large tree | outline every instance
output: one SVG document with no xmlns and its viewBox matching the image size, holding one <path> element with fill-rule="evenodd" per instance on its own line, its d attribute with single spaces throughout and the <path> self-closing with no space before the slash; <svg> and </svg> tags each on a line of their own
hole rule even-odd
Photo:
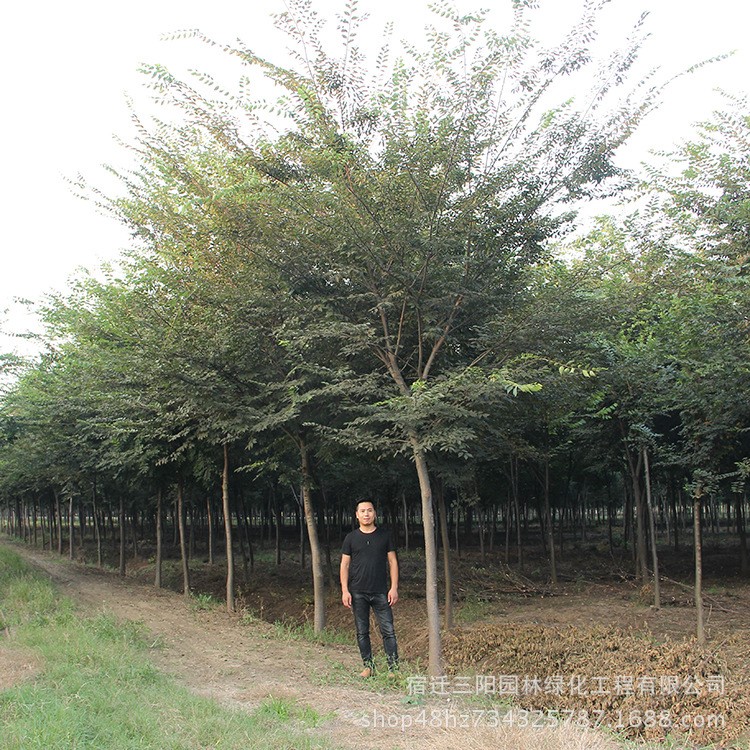
<svg viewBox="0 0 750 750">
<path fill-rule="evenodd" d="M 298 1 L 277 19 L 293 43 L 291 66 L 279 65 L 238 44 L 226 49 L 251 71 L 240 92 L 216 101 L 213 80 L 203 74 L 191 85 L 157 65 L 147 69 L 162 100 L 177 105 L 178 136 L 145 150 L 141 177 L 126 180 L 142 212 L 145 235 L 152 234 L 153 204 L 169 206 L 171 227 L 186 246 L 202 245 L 200 258 L 221 264 L 226 237 L 252 255 L 272 294 L 283 288 L 294 338 L 310 363 L 334 356 L 349 367 L 353 382 L 376 374 L 382 391 L 349 425 L 360 430 L 359 442 L 374 449 L 408 453 L 414 463 L 420 486 L 426 557 L 426 595 L 430 640 L 430 672 L 442 672 L 430 453 L 436 449 L 468 456 L 477 435 L 471 425 L 487 406 L 487 392 L 513 390 L 512 377 L 499 367 L 507 355 L 499 335 L 518 299 L 527 292 L 526 272 L 545 256 L 547 241 L 562 234 L 572 216 L 563 207 L 609 189 L 618 176 L 611 157 L 655 100 L 656 88 L 643 87 L 641 96 L 618 96 L 614 91 L 626 81 L 641 41 L 640 31 L 598 66 L 589 66 L 600 4 L 586 4 L 581 18 L 555 48 L 541 49 L 528 34 L 532 3 L 513 2 L 513 25 L 504 35 L 485 29 L 483 14 L 460 15 L 447 3 L 440 4 L 424 50 L 405 44 L 401 55 L 391 57 L 385 46 L 372 70 L 356 43 L 361 18 L 356 2 L 349 2 L 339 20 L 341 54 L 329 53 L 321 32 L 322 22 L 308 2 Z M 245 95 L 263 77 L 283 92 L 274 108 Z M 161 178 L 166 166 L 181 178 L 181 188 Z M 189 157 L 194 148 L 208 157 Z"/>
</svg>

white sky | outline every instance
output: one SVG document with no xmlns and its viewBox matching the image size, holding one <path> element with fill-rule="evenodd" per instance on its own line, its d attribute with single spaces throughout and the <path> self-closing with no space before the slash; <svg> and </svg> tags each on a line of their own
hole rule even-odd
<svg viewBox="0 0 750 750">
<path fill-rule="evenodd" d="M 20 331 L 28 324 L 14 298 L 38 299 L 46 290 L 61 289 L 79 266 L 96 267 L 100 261 L 115 257 L 128 241 L 123 229 L 72 195 L 65 181 L 80 172 L 96 185 L 106 183 L 101 163 L 123 163 L 122 149 L 114 141 L 115 133 L 128 140 L 131 132 L 125 94 L 138 101 L 147 99 L 136 70 L 140 62 L 161 62 L 169 67 L 194 64 L 195 44 L 159 41 L 163 33 L 194 27 L 223 42 L 237 38 L 271 57 L 282 40 L 272 32 L 269 13 L 283 9 L 283 0 L 234 0 L 131 0 L 117 4 L 90 0 L 31 0 L 7 4 L 3 12 L 0 34 L 2 179 L 0 190 L 0 327 Z M 711 91 L 718 85 L 735 94 L 748 90 L 750 6 L 745 0 L 714 0 L 710 3 L 681 0 L 614 0 L 607 10 L 605 34 L 619 40 L 642 10 L 650 11 L 648 27 L 652 34 L 644 59 L 674 73 L 705 57 L 737 49 L 734 58 L 708 67 L 672 88 L 658 113 L 650 117 L 624 156 L 633 166 L 652 148 L 665 148 L 690 135 L 690 123 L 707 118 L 720 101 Z M 395 38 L 414 38 L 425 17 L 423 0 L 360 0 L 360 8 L 371 12 L 374 30 L 390 19 L 396 23 Z M 576 19 L 580 0 L 541 0 L 539 35 L 553 37 Z M 506 8 L 510 0 L 458 0 L 461 8 Z M 331 15 L 343 8 L 344 0 L 311 0 L 321 13 Z M 14 342 L 0 335 L 0 350 L 13 349 Z"/>
</svg>

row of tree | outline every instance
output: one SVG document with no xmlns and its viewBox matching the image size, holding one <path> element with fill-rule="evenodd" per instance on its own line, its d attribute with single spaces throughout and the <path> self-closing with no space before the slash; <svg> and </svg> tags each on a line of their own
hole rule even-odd
<svg viewBox="0 0 750 750">
<path fill-rule="evenodd" d="M 750 220 L 750 128 L 745 101 L 733 101 L 686 147 L 639 182 L 615 166 L 615 152 L 658 99 L 659 86 L 641 81 L 622 94 L 642 41 L 642 28 L 589 75 L 599 4 L 587 4 L 583 16 L 555 49 L 540 49 L 529 36 L 529 3 L 514 2 L 514 25 L 505 36 L 484 29 L 482 15 L 462 16 L 441 4 L 425 51 L 409 46 L 391 61 L 387 44 L 371 70 L 356 42 L 361 16 L 351 0 L 338 20 L 343 53 L 330 54 L 311 6 L 299 0 L 277 19 L 294 44 L 290 66 L 274 64 L 239 45 L 224 50 L 250 73 L 228 92 L 203 73 L 188 83 L 158 65 L 144 69 L 168 116 L 137 125 L 134 169 L 118 174 L 122 189 L 116 197 L 95 194 L 100 204 L 132 230 L 133 246 L 116 269 L 77 279 L 70 294 L 51 298 L 43 310 L 43 353 L 31 364 L 2 360 L 17 375 L 4 394 L 0 428 L 0 496 L 7 528 L 36 535 L 38 507 L 61 550 L 65 524 L 72 555 L 77 507 L 81 531 L 92 524 L 99 539 L 107 508 L 117 507 L 122 555 L 131 520 L 148 518 L 161 556 L 164 510 L 172 498 L 187 592 L 190 531 L 185 508 L 204 519 L 210 540 L 223 524 L 227 559 L 227 605 L 233 608 L 234 537 L 247 549 L 254 507 L 273 517 L 279 535 L 286 502 L 295 496 L 310 545 L 317 630 L 325 626 L 325 554 L 351 519 L 347 510 L 357 496 L 383 498 L 395 525 L 422 522 L 431 673 L 442 672 L 438 596 L 438 539 L 447 553 L 459 510 L 478 526 L 480 544 L 493 537 L 499 508 L 508 539 L 515 534 L 517 563 L 523 564 L 523 532 L 532 517 L 542 535 L 554 583 L 563 528 L 572 529 L 600 510 L 632 540 L 636 576 L 658 582 L 657 523 L 676 536 L 684 507 L 692 507 L 697 554 L 703 506 L 737 535 L 743 571 L 748 571 L 745 529 L 749 405 L 747 261 Z M 634 202 L 567 243 L 578 202 L 627 189 Z M 282 92 L 274 106 L 252 97 L 252 87 L 261 78 Z"/>
</svg>

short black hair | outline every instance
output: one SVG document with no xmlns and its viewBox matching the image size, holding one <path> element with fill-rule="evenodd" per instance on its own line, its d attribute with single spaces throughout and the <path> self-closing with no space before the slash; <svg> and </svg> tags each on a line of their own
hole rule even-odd
<svg viewBox="0 0 750 750">
<path fill-rule="evenodd" d="M 362 503 L 370 503 L 373 507 L 373 508 L 377 513 L 377 509 L 375 505 L 374 501 L 371 500 L 367 498 L 360 498 L 356 501 L 355 508 L 355 513 L 358 508 L 358 506 Z"/>
</svg>

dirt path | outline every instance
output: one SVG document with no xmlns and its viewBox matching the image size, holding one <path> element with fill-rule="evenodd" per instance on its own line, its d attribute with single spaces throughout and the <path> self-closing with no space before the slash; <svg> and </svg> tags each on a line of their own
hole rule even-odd
<svg viewBox="0 0 750 750">
<path fill-rule="evenodd" d="M 141 622 L 161 647 L 153 650 L 154 663 L 197 693 L 234 708 L 253 709 L 270 696 L 300 702 L 327 718 L 318 731 L 328 736 L 333 746 L 366 749 L 440 750 L 459 746 L 464 750 L 475 750 L 486 747 L 523 748 L 614 748 L 603 736 L 573 730 L 529 730 L 507 725 L 496 728 L 460 726 L 468 709 L 440 704 L 436 699 L 420 706 L 406 705 L 404 689 L 383 692 L 342 684 L 342 665 L 356 675 L 359 665 L 355 647 L 326 646 L 279 638 L 270 624 L 257 621 L 248 624 L 222 610 L 195 610 L 179 594 L 154 588 L 117 575 L 81 565 L 52 554 L 13 544 L 13 549 L 32 564 L 46 572 L 62 593 L 76 602 L 85 614 L 110 613 L 119 619 Z M 442 716 L 452 712 L 454 718 L 427 725 L 416 721 L 425 711 Z M 404 731 L 400 725 L 404 716 L 417 722 Z M 380 726 L 373 726 L 375 712 L 383 719 Z"/>
</svg>

